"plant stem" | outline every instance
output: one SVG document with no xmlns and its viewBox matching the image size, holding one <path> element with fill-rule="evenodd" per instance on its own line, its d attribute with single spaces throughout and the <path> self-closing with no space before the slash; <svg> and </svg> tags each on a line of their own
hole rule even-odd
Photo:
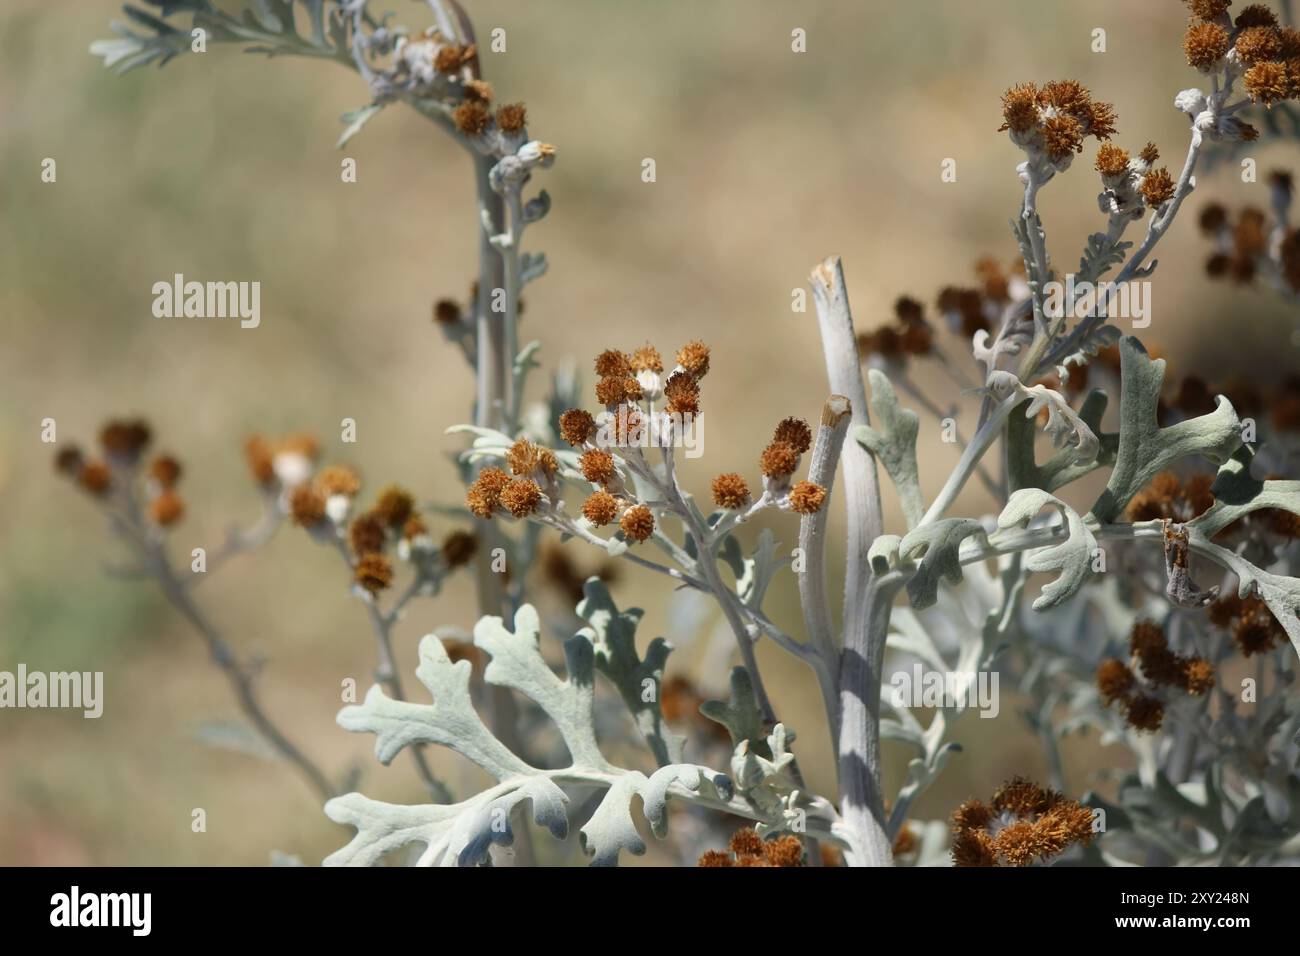
<svg viewBox="0 0 1300 956">
<path fill-rule="evenodd" d="M 339 794 L 323 772 L 309 759 L 276 727 L 262 707 L 256 693 L 253 676 L 238 660 L 233 651 L 194 602 L 188 588 L 177 577 L 160 545 L 155 544 L 146 556 L 155 569 L 156 576 L 167 599 L 190 623 L 204 641 L 213 660 L 228 678 L 243 713 L 277 752 L 296 767 L 323 799 L 327 800 Z"/>
</svg>

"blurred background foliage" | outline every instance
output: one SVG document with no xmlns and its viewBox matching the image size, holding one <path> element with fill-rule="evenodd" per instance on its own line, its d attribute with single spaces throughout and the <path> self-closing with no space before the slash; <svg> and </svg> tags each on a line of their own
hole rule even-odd
<svg viewBox="0 0 1300 956">
<path fill-rule="evenodd" d="M 0 668 L 105 670 L 107 702 L 98 722 L 62 711 L 0 711 L 0 864 L 263 864 L 275 848 L 314 862 L 346 840 L 289 769 L 199 743 L 201 725 L 236 714 L 227 687 L 187 628 L 149 584 L 108 580 L 101 568 L 114 549 L 91 505 L 55 477 L 38 423 L 55 417 L 60 440 L 90 442 L 106 415 L 143 414 L 155 425 L 156 446 L 183 459 L 189 514 L 175 535 L 175 552 L 218 545 L 227 523 L 253 519 L 257 501 L 238 448 L 249 432 L 316 431 L 328 459 L 358 466 L 371 490 L 398 481 L 426 501 L 459 501 L 445 428 L 468 418 L 473 375 L 429 321 L 434 298 L 464 295 L 475 270 L 476 220 L 468 159 L 431 124 L 404 107 L 387 110 L 340 154 L 338 114 L 367 102 L 359 77 L 333 64 L 247 56 L 225 46 L 118 79 L 86 52 L 120 12 L 110 0 L 8 0 L 0 19 Z M 721 470 L 757 475 L 756 457 L 780 416 L 816 417 L 827 388 L 813 314 L 791 314 L 791 292 L 826 254 L 842 255 L 860 330 L 881 324 L 902 292 L 931 302 L 942 285 L 971 283 L 977 257 L 1014 257 L 1007 222 L 1018 206 L 1017 151 L 998 133 L 1000 92 L 1014 82 L 1075 76 L 1119 109 L 1119 143 L 1134 150 L 1153 139 L 1176 172 L 1186 146 L 1186 119 L 1171 106 L 1174 93 L 1197 82 L 1179 50 L 1185 10 L 1178 1 L 785 3 L 774 0 L 630 2 L 469 0 L 480 35 L 504 26 L 509 49 L 483 58 L 500 100 L 527 102 L 532 135 L 559 145 L 559 162 L 543 177 L 555 209 L 528 239 L 551 259 L 551 273 L 528 289 L 520 340 L 542 339 L 544 365 L 650 342 L 666 352 L 698 335 L 716 350 L 705 388 L 706 455 L 683 470 L 697 494 Z M 368 687 L 375 655 L 363 608 L 348 595 L 337 558 L 291 528 L 214 576 L 199 595 L 232 642 L 270 658 L 261 681 L 273 715 L 336 776 L 360 764 L 370 796 L 417 801 L 420 787 L 406 761 L 379 768 L 368 736 L 346 734 L 333 721 L 344 676 Z M 1243 184 L 1230 166 L 1205 180 L 1160 252 L 1149 341 L 1171 360 L 1173 374 L 1244 375 L 1262 384 L 1296 364 L 1286 309 L 1263 295 L 1208 282 L 1194 212 L 1209 198 L 1266 206 L 1266 185 Z M 915 811 L 933 819 L 1017 771 L 1042 777 L 1043 757 L 1007 698 L 996 721 L 965 720 L 954 735 L 967 746 Z M 150 286 L 180 271 L 188 278 L 262 282 L 262 327 L 152 318 Z M 833 791 L 833 771 L 812 680 L 799 664 L 766 646 L 761 655 L 813 789 Z M 1056 263 L 1067 269 L 1100 221 L 1091 147 L 1039 200 Z M 620 604 L 648 607 L 642 639 L 662 633 L 681 647 L 668 673 L 687 674 L 702 661 L 700 634 L 713 619 L 670 614 L 661 581 L 625 572 L 613 588 Z M 463 575 L 440 599 L 415 603 L 398 632 L 399 661 L 413 667 L 417 637 L 438 625 L 473 625 L 472 583 Z M 1067 781 L 1076 797 L 1125 752 L 1067 740 Z M 923 487 L 933 494 L 957 457 L 927 420 L 920 437 Z M 783 574 L 768 599 L 774 617 L 801 631 L 793 578 Z M 1295 160 L 1294 146 L 1257 149 L 1261 172 Z M 399 23 L 426 25 L 425 4 L 391 0 Z M 725 666 L 695 674 L 707 693 L 723 693 Z M 952 386 L 922 368 L 916 377 L 947 403 Z M 890 744 L 888 794 L 903 777 L 904 756 Z M 340 182 L 341 155 L 357 158 L 359 182 Z M 358 421 L 358 444 L 337 442 L 343 417 Z M 795 523 L 779 518 L 767 523 L 789 548 Z M 974 514 L 990 505 L 972 485 L 962 508 Z M 807 53 L 790 52 L 792 28 L 807 30 Z M 642 158 L 657 160 L 657 183 L 640 182 Z M 43 158 L 57 160 L 57 184 L 40 182 Z M 207 810 L 208 833 L 190 832 L 194 807 Z M 1107 30 L 1108 52 L 1091 53 L 1091 30 Z M 957 159 L 957 182 L 941 183 L 940 162 Z M 590 569 L 598 556 L 568 544 L 573 560 Z M 464 769 L 440 763 L 455 788 Z"/>
</svg>

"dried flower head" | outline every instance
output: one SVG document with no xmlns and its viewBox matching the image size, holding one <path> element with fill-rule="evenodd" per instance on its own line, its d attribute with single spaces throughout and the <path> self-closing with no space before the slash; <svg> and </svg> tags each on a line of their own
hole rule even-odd
<svg viewBox="0 0 1300 956">
<path fill-rule="evenodd" d="M 602 490 L 594 492 L 587 498 L 582 507 L 582 512 L 585 518 L 594 525 L 599 526 L 607 525 L 615 520 L 618 516 L 619 504 L 618 499 L 608 492 Z"/>
<path fill-rule="evenodd" d="M 259 484 L 268 485 L 275 480 L 275 475 L 273 463 L 273 450 L 271 445 L 263 436 L 255 435 L 247 439 L 244 445 L 244 452 L 247 463 L 254 478 Z"/>
<path fill-rule="evenodd" d="M 608 376 L 598 379 L 595 385 L 595 391 L 598 402 L 607 408 L 615 406 L 627 401 L 636 402 L 642 397 L 642 389 L 636 379 L 626 375 L 620 376 Z"/>
<path fill-rule="evenodd" d="M 311 527 L 317 525 L 325 519 L 325 498 L 316 490 L 308 485 L 303 484 L 294 488 L 289 501 L 291 516 L 294 523 L 303 527 Z"/>
<path fill-rule="evenodd" d="M 1283 48 L 1282 34 L 1274 25 L 1248 27 L 1240 31 L 1233 46 L 1240 61 L 1247 66 L 1252 66 L 1275 58 L 1281 55 Z"/>
<path fill-rule="evenodd" d="M 700 408 L 699 400 L 700 388 L 697 380 L 693 375 L 683 372 L 676 372 L 669 377 L 664 386 L 664 394 L 667 401 L 666 410 L 671 413 L 684 416 L 694 416 L 699 414 Z"/>
<path fill-rule="evenodd" d="M 147 423 L 141 419 L 131 420 L 110 420 L 101 429 L 99 438 L 101 446 L 108 457 L 114 460 L 134 464 L 151 440 L 151 432 Z"/>
<path fill-rule="evenodd" d="M 584 444 L 596 429 L 595 421 L 590 413 L 581 409 L 570 409 L 563 412 L 559 419 L 560 434 L 562 439 L 571 446 L 580 446 Z"/>
<path fill-rule="evenodd" d="M 60 449 L 55 456 L 55 468 L 58 473 L 71 478 L 76 478 L 82 469 L 85 460 L 82 451 L 75 445 Z"/>
<path fill-rule="evenodd" d="M 167 455 L 162 455 L 155 458 L 150 464 L 148 471 L 149 477 L 163 488 L 170 489 L 176 485 L 182 472 L 182 467 L 174 457 Z"/>
<path fill-rule="evenodd" d="M 354 569 L 354 582 L 372 594 L 376 594 L 392 585 L 393 571 L 392 565 L 388 558 L 381 553 L 368 553 L 360 558 Z"/>
<path fill-rule="evenodd" d="M 442 325 L 453 325 L 460 322 L 462 315 L 460 306 L 455 300 L 443 298 L 437 301 L 433 308 L 433 319 L 435 323 Z"/>
<path fill-rule="evenodd" d="M 1038 90 L 1033 83 L 1013 86 L 1004 93 L 1002 99 L 1004 124 L 999 130 L 1008 130 L 1020 134 L 1026 133 L 1038 123 Z"/>
<path fill-rule="evenodd" d="M 443 540 L 439 549 L 447 568 L 461 567 L 469 563 L 476 553 L 478 544 L 476 536 L 469 532 L 459 530 L 449 533 Z"/>
<path fill-rule="evenodd" d="M 647 345 L 632 351 L 629 362 L 632 372 L 648 372 L 661 373 L 664 369 L 662 359 L 658 350 L 651 346 Z"/>
<path fill-rule="evenodd" d="M 333 465 L 325 468 L 320 471 L 314 480 L 315 487 L 325 496 L 338 495 L 356 496 L 360 489 L 360 480 L 356 472 L 347 466 Z"/>
<path fill-rule="evenodd" d="M 714 503 L 719 507 L 731 510 L 738 510 L 745 507 L 750 502 L 750 493 L 747 485 L 743 477 L 736 473 L 725 473 L 714 478 L 711 486 Z"/>
<path fill-rule="evenodd" d="M 1096 168 L 1103 176 L 1114 177 L 1126 174 L 1130 157 L 1128 152 L 1120 147 L 1109 142 L 1103 142 L 1098 150 L 1095 164 Z"/>
<path fill-rule="evenodd" d="M 952 850 L 954 864 L 958 866 L 1025 866 L 1050 860 L 1075 844 L 1088 845 L 1093 837 L 1092 814 L 1090 809 L 1021 777 L 1016 777 L 1004 784 L 995 794 L 990 808 L 977 801 L 967 801 L 951 816 L 954 835 Z"/>
<path fill-rule="evenodd" d="M 112 483 L 112 474 L 107 464 L 99 461 L 90 461 L 83 464 L 77 476 L 77 482 L 82 489 L 94 495 L 102 495 L 109 489 Z"/>
<path fill-rule="evenodd" d="M 814 514 L 820 510 L 825 500 L 827 492 L 823 487 L 811 481 L 804 480 L 795 483 L 789 494 L 789 502 L 792 509 L 797 513 L 804 515 Z"/>
<path fill-rule="evenodd" d="M 1117 701 L 1126 701 L 1136 682 L 1136 677 L 1128 667 L 1120 660 L 1112 658 L 1103 661 L 1096 671 L 1096 683 L 1104 704 L 1108 706 Z"/>
<path fill-rule="evenodd" d="M 540 447 L 525 438 L 520 438 L 507 450 L 504 457 L 512 473 L 517 476 L 524 476 L 529 474 L 540 467 Z"/>
<path fill-rule="evenodd" d="M 598 376 L 605 377 L 626 377 L 631 374 L 632 368 L 627 356 L 623 352 L 610 349 L 602 352 L 595 358 L 595 371 Z"/>
<path fill-rule="evenodd" d="M 1153 208 L 1161 206 L 1173 198 L 1175 191 L 1175 184 L 1167 168 L 1160 167 L 1149 172 L 1143 179 L 1139 188 L 1148 205 Z"/>
<path fill-rule="evenodd" d="M 1195 22 L 1189 25 L 1183 41 L 1183 48 L 1189 65 L 1202 72 L 1210 72 L 1215 69 L 1232 45 L 1229 32 L 1217 22 Z"/>
<path fill-rule="evenodd" d="M 704 377 L 709 370 L 710 354 L 709 347 L 701 341 L 693 340 L 682 347 L 677 354 L 677 363 L 686 371 L 697 379 Z"/>
<path fill-rule="evenodd" d="M 491 115 L 485 103 L 473 98 L 462 103 L 454 110 L 452 115 L 453 121 L 458 130 L 466 135 L 476 137 L 482 135 L 487 129 L 491 121 Z"/>
<path fill-rule="evenodd" d="M 148 512 L 150 520 L 157 525 L 163 527 L 169 527 L 180 521 L 184 514 L 184 504 L 179 495 L 172 488 L 168 488 L 152 499 L 149 504 Z"/>
<path fill-rule="evenodd" d="M 792 474 L 798 466 L 800 457 L 793 445 L 783 441 L 774 441 L 765 448 L 760 458 L 760 465 L 762 474 L 770 478 L 778 479 L 787 477 Z"/>
<path fill-rule="evenodd" d="M 475 480 L 467 489 L 466 505 L 474 516 L 485 519 L 491 518 L 500 500 L 501 492 L 511 479 L 503 470 L 493 467 L 483 469 Z"/>
<path fill-rule="evenodd" d="M 1270 106 L 1295 95 L 1295 74 L 1286 64 L 1269 61 L 1263 61 L 1251 66 L 1243 76 L 1244 84 L 1252 100 Z"/>
<path fill-rule="evenodd" d="M 410 493 L 397 486 L 389 486 L 380 495 L 373 510 L 376 515 L 383 523 L 392 528 L 399 529 L 403 526 L 414 511 L 414 500 Z"/>
<path fill-rule="evenodd" d="M 1205 20 L 1215 20 L 1221 18 L 1231 5 L 1232 0 L 1184 0 L 1193 16 Z"/>
<path fill-rule="evenodd" d="M 540 488 L 534 480 L 526 478 L 514 478 L 503 488 L 500 494 L 500 502 L 515 518 L 523 518 L 535 512 L 542 499 L 542 493 Z"/>
<path fill-rule="evenodd" d="M 594 484 L 605 485 L 611 482 L 616 478 L 617 472 L 612 455 L 607 451 L 599 449 L 585 451 L 579 458 L 579 467 L 585 479 Z"/>
<path fill-rule="evenodd" d="M 784 442 L 790 445 L 800 454 L 808 452 L 812 444 L 812 430 L 806 421 L 793 417 L 787 417 L 780 422 L 775 430 L 773 440 L 779 442 Z"/>
<path fill-rule="evenodd" d="M 620 521 L 620 528 L 626 539 L 632 542 L 642 542 L 648 539 L 653 533 L 655 526 L 654 518 L 649 508 L 644 505 L 635 505 L 624 513 Z"/>
<path fill-rule="evenodd" d="M 349 541 L 353 553 L 359 557 L 372 553 L 378 553 L 383 551 L 387 543 L 386 524 L 382 517 L 373 512 L 369 512 L 354 518 L 349 529 Z"/>
<path fill-rule="evenodd" d="M 1149 732 L 1153 732 L 1159 729 L 1163 721 L 1164 711 L 1164 703 L 1156 697 L 1145 695 L 1136 695 L 1129 702 L 1125 715 L 1129 725 L 1138 730 Z"/>
<path fill-rule="evenodd" d="M 526 110 L 524 104 L 520 103 L 506 104 L 498 108 L 496 115 L 496 122 L 499 129 L 506 133 L 517 133 L 522 131 L 526 124 Z"/>
</svg>

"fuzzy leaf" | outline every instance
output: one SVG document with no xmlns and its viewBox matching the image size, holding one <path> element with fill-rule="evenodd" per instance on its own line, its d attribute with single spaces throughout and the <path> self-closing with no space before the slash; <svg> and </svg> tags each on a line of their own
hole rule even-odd
<svg viewBox="0 0 1300 956">
<path fill-rule="evenodd" d="M 1097 438 L 1099 445 L 1098 453 L 1089 461 L 1080 462 L 1075 451 L 1068 448 L 1059 450 L 1041 466 L 1037 464 L 1035 453 L 1036 426 L 1033 418 L 1018 408 L 1012 411 L 1007 423 L 1008 467 L 1012 490 L 1035 488 L 1053 491 L 1070 483 L 1100 467 L 1113 465 L 1119 443 L 1119 433 L 1104 433 L 1100 426 L 1108 403 L 1106 393 L 1095 388 L 1087 396 L 1078 413 L 1078 418 Z"/>
<path fill-rule="evenodd" d="M 725 702 L 717 700 L 706 701 L 700 705 L 701 715 L 726 727 L 734 747 L 746 742 L 752 747 L 761 749 L 765 747 L 765 730 L 762 716 L 748 671 L 743 667 L 736 667 L 731 670 L 729 700 Z"/>
<path fill-rule="evenodd" d="M 966 538 L 985 534 L 983 526 L 975 519 L 945 518 L 917 528 L 903 537 L 899 545 L 899 563 L 913 561 L 919 556 L 920 565 L 907 581 L 908 597 L 914 609 L 922 609 L 933 605 L 937 599 L 940 580 L 955 585 L 964 579 L 958 550 Z"/>
<path fill-rule="evenodd" d="M 1178 460 L 1194 455 L 1201 455 L 1218 464 L 1225 462 L 1241 444 L 1239 419 L 1230 403 L 1220 395 L 1216 411 L 1163 428 L 1158 425 L 1157 408 L 1164 377 L 1165 363 L 1163 359 L 1151 360 L 1137 338 L 1126 337 L 1120 342 L 1121 372 L 1120 432 L 1115 464 L 1106 489 L 1092 507 L 1091 514 L 1100 523 L 1110 523 L 1118 518 L 1134 495 L 1149 483 L 1156 474 Z"/>
<path fill-rule="evenodd" d="M 875 456 L 885 469 L 898 492 L 901 504 L 909 529 L 917 526 L 926 511 L 920 488 L 916 451 L 916 443 L 919 427 L 917 414 L 909 409 L 902 409 L 887 375 L 873 367 L 868 373 L 871 390 L 870 406 L 875 427 L 867 425 L 859 426 L 854 433 L 856 440 Z"/>
<path fill-rule="evenodd" d="M 635 632 L 644 612 L 637 607 L 619 611 L 604 583 L 595 576 L 584 582 L 584 597 L 577 607 L 577 614 L 589 625 L 578 632 L 593 648 L 596 668 L 614 684 L 660 766 L 680 762 L 686 737 L 672 733 L 664 723 L 660 707 L 660 692 L 667 658 L 673 647 L 663 637 L 656 637 L 649 643 L 643 659 L 637 655 Z M 651 682 L 654 694 L 645 693 L 647 682 Z"/>
<path fill-rule="evenodd" d="M 1000 529 L 1026 526 L 1043 507 L 1050 505 L 1058 511 L 1068 532 L 1067 540 L 1059 544 L 1035 550 L 1026 558 L 1025 567 L 1031 572 L 1061 571 L 1056 579 L 1043 587 L 1040 595 L 1033 603 L 1034 610 L 1043 610 L 1056 606 L 1074 595 L 1088 579 L 1097 545 L 1096 539 L 1075 510 L 1045 491 L 1035 488 L 1026 488 L 1013 493 L 997 521 Z"/>
<path fill-rule="evenodd" d="M 417 676 L 434 697 L 432 705 L 392 700 L 377 686 L 370 689 L 363 704 L 344 708 L 337 719 L 344 728 L 377 734 L 376 752 L 382 762 L 390 762 L 403 746 L 430 742 L 453 748 L 496 777 L 499 782 L 467 800 L 451 805 L 404 806 L 382 803 L 353 792 L 331 800 L 324 807 L 330 818 L 358 830 L 349 844 L 326 859 L 327 864 L 373 865 L 392 851 L 414 842 L 425 845 L 417 865 L 474 865 L 484 861 L 492 844 L 507 845 L 513 840 L 509 817 L 523 802 L 532 802 L 534 820 L 562 840 L 568 833 L 566 783 L 608 791 L 583 831 L 583 845 L 599 865 L 615 863 L 621 850 L 640 854 L 645 848 L 631 816 L 631 798 L 638 795 L 653 832 L 662 837 L 666 820 L 665 801 L 670 791 L 685 796 L 703 790 L 714 803 L 731 799 L 729 780 L 704 767 L 672 763 L 649 778 L 636 771 L 620 769 L 607 761 L 598 748 L 594 725 L 592 680 L 597 652 L 593 637 L 582 633 L 565 642 L 568 679 L 561 679 L 542 657 L 539 646 L 540 624 L 536 610 L 524 604 L 515 615 L 513 632 L 499 617 L 483 617 L 475 627 L 474 643 L 491 657 L 483 677 L 488 684 L 513 689 L 531 699 L 556 725 L 572 757 L 571 766 L 555 770 L 534 768 L 494 737 L 474 711 L 468 685 L 471 664 L 464 660 L 452 664 L 435 634 L 422 639 Z"/>
</svg>

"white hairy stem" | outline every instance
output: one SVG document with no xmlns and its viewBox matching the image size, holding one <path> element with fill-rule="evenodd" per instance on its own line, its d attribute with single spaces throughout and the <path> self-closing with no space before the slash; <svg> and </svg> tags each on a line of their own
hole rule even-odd
<svg viewBox="0 0 1300 956">
<path fill-rule="evenodd" d="M 841 813 L 852 849 L 845 856 L 855 865 L 890 865 L 892 860 L 885 828 L 881 783 L 879 720 L 880 673 L 892 597 L 874 585 L 868 554 L 871 544 L 884 530 L 876 459 L 857 441 L 842 447 L 848 529 L 842 651 L 839 665 L 840 729 L 837 751 Z M 831 391 L 849 399 L 852 427 L 869 425 L 866 396 L 842 266 L 833 256 L 813 269 L 811 282 Z"/>
<path fill-rule="evenodd" d="M 799 546 L 805 562 L 804 570 L 797 576 L 803 617 L 810 642 L 823 663 L 818 675 L 833 745 L 838 742 L 840 727 L 838 688 L 839 670 L 839 653 L 835 637 L 826 570 L 825 542 L 830 500 L 846 432 L 851 419 L 850 401 L 842 395 L 831 395 L 824 405 L 818 431 L 812 449 L 808 480 L 825 487 L 827 495 L 822 507 L 814 513 L 800 518 Z"/>
</svg>

